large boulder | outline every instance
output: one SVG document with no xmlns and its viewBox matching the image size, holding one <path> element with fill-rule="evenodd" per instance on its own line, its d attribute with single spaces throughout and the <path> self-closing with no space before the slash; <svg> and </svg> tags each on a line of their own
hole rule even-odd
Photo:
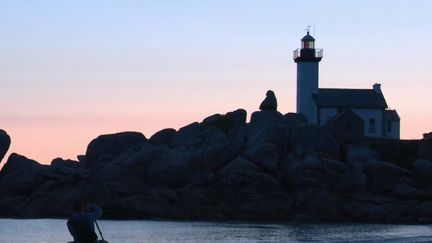
<svg viewBox="0 0 432 243">
<path fill-rule="evenodd" d="M 141 178 L 148 173 L 148 166 L 149 162 L 158 158 L 162 154 L 167 151 L 168 147 L 165 145 L 155 145 L 151 143 L 142 143 L 144 144 L 138 145 L 119 156 L 115 159 L 107 163 L 105 167 L 101 171 L 101 176 L 104 180 L 108 181 L 117 180 L 123 178 Z"/>
<path fill-rule="evenodd" d="M 266 97 L 262 102 L 259 108 L 261 110 L 277 110 L 277 100 L 273 91 L 272 90 L 268 90 L 266 94 Z"/>
<path fill-rule="evenodd" d="M 179 161 L 179 163 L 173 163 L 169 164 L 160 172 L 159 176 L 160 182 L 164 185 L 174 188 L 179 188 L 189 183 L 189 182 L 195 174 L 192 172 L 185 162 L 186 161 Z"/>
<path fill-rule="evenodd" d="M 31 190 L 36 178 L 38 174 L 42 170 L 46 167 L 33 160 L 27 158 L 23 156 L 14 153 L 9 156 L 8 160 L 0 172 L 0 196 L 5 195 L 23 195 L 28 194 Z"/>
<path fill-rule="evenodd" d="M 222 143 L 215 144 L 210 146 L 205 150 L 204 155 L 203 165 L 204 169 L 211 171 L 214 171 L 222 167 L 234 158 L 236 154 L 234 150 L 230 144 L 226 142 L 220 142 Z"/>
<path fill-rule="evenodd" d="M 248 170 L 241 176 L 249 180 L 249 183 L 257 193 L 258 194 L 265 194 L 282 190 L 281 185 L 278 179 L 272 175 L 271 174 L 263 173 L 258 171 Z"/>
<path fill-rule="evenodd" d="M 150 137 L 149 142 L 153 144 L 170 144 L 173 140 L 174 139 L 177 132 L 175 129 L 171 128 L 167 128 L 155 133 L 155 134 Z"/>
<path fill-rule="evenodd" d="M 405 177 L 402 177 L 394 184 L 393 189 L 393 193 L 397 196 L 403 198 L 411 198 L 415 199 L 424 195 L 424 191 L 423 191 L 417 187 L 415 181 L 409 178 Z"/>
<path fill-rule="evenodd" d="M 410 171 L 403 168 L 390 163 L 389 162 L 376 160 L 377 161 L 371 161 L 365 164 L 364 170 L 369 182 L 369 188 L 374 191 L 388 192 L 393 190 L 393 186 L 401 177 L 405 177 L 410 176 Z"/>
<path fill-rule="evenodd" d="M 125 178 L 121 179 L 117 179 L 107 182 L 106 186 L 108 190 L 113 198 L 139 194 L 148 189 L 148 183 L 147 183 L 143 180 L 135 178 Z"/>
<path fill-rule="evenodd" d="M 245 139 L 246 133 L 246 118 L 247 114 L 245 110 L 239 109 L 232 112 L 229 112 L 224 115 L 216 114 L 208 117 L 203 120 L 200 124 L 202 128 L 203 132 L 203 144 L 208 145 L 223 143 L 229 140 L 229 142 L 236 151 L 240 151 L 244 146 Z"/>
<path fill-rule="evenodd" d="M 239 109 L 234 111 L 226 113 L 225 115 L 217 114 L 215 114 L 206 118 L 201 122 L 201 126 L 204 128 L 211 127 L 217 127 L 221 130 L 230 135 L 234 132 L 240 127 L 245 125 L 247 114 L 247 112 L 243 109 Z"/>
<path fill-rule="evenodd" d="M 264 143 L 256 146 L 252 149 L 250 149 L 246 155 L 249 160 L 252 161 L 262 169 L 268 172 L 272 173 L 276 173 L 278 168 L 278 159 L 279 159 L 277 147 L 275 144 L 268 143 Z"/>
<path fill-rule="evenodd" d="M 342 174 L 349 170 L 348 166 L 344 163 L 340 161 L 329 159 L 322 159 L 323 164 L 327 170 L 331 171 L 335 173 Z"/>
<path fill-rule="evenodd" d="M 192 166 L 190 162 L 191 153 L 183 146 L 172 148 L 163 153 L 155 159 L 150 161 L 147 166 L 147 175 L 143 175 L 153 184 L 161 184 L 166 185 L 172 187 L 180 187 L 187 183 L 191 179 L 191 175 L 193 175 Z"/>
<path fill-rule="evenodd" d="M 327 154 L 336 157 L 339 155 L 339 144 L 331 134 L 322 127 L 320 126 L 308 124 L 302 124 L 293 127 L 291 133 L 291 137 L 290 142 L 292 148 L 299 149 L 303 151 L 307 150 L 311 150 Z"/>
<path fill-rule="evenodd" d="M 227 137 L 234 148 L 237 152 L 241 151 L 244 147 L 246 139 L 245 140 L 246 134 L 246 124 L 247 112 L 243 109 L 238 109 L 234 111 L 226 113 L 219 126 L 220 129 L 226 133 Z"/>
<path fill-rule="evenodd" d="M 349 191 L 352 186 L 344 184 L 351 182 L 352 185 L 356 183 L 348 180 L 354 181 L 357 178 L 349 178 L 356 174 L 349 173 L 349 168 L 344 163 L 334 160 L 324 158 L 320 159 L 311 154 L 310 154 L 303 159 L 297 159 L 288 157 L 283 160 L 282 159 L 281 178 L 288 187 L 292 187 L 303 190 L 310 188 L 319 188 L 333 190 Z M 348 187 L 348 189 L 344 188 Z"/>
<path fill-rule="evenodd" d="M 208 146 L 220 143 L 226 142 L 228 138 L 227 137 L 226 133 L 217 127 L 213 126 L 210 127 L 206 128 L 205 128 L 203 132 L 203 140 L 204 138 L 203 144 L 207 146 Z"/>
<path fill-rule="evenodd" d="M 201 124 L 205 129 L 205 127 L 218 126 L 223 122 L 222 120 L 224 116 L 220 114 L 215 114 L 210 116 L 209 116 L 203 119 L 203 122 L 202 120 Z"/>
<path fill-rule="evenodd" d="M 4 157 L 10 146 L 11 141 L 10 137 L 5 131 L 0 129 L 0 163 Z"/>
<path fill-rule="evenodd" d="M 174 138 L 172 142 L 173 146 L 183 146 L 187 147 L 199 145 L 202 139 L 202 132 L 200 124 L 197 121 L 179 129 Z"/>
<path fill-rule="evenodd" d="M 48 194 L 40 192 L 34 192 L 29 198 L 27 206 L 29 215 L 25 215 L 28 217 L 36 217 L 40 218 L 55 217 L 65 217 L 69 213 L 64 204 L 60 203 L 56 198 Z"/>
<path fill-rule="evenodd" d="M 250 122 L 247 126 L 246 135 L 247 140 L 246 141 L 246 147 L 251 148 L 255 146 L 260 143 L 263 143 L 267 141 L 268 135 L 273 127 L 281 121 L 282 115 L 280 112 L 273 110 L 265 110 L 261 111 L 257 111 L 252 114 Z"/>
<path fill-rule="evenodd" d="M 283 114 L 282 122 L 283 124 L 288 125 L 292 125 L 303 124 L 308 123 L 307 117 L 304 114 L 300 113 L 288 113 L 284 115 Z"/>
<path fill-rule="evenodd" d="M 121 133 L 102 135 L 91 141 L 87 148 L 85 156 L 85 162 L 88 166 L 93 167 L 99 166 L 97 161 L 101 161 L 104 159 L 108 161 L 115 158 L 124 152 L 128 149 L 142 143 L 146 142 L 147 140 L 143 134 L 138 132 L 123 132 Z"/>
<path fill-rule="evenodd" d="M 247 171 L 258 171 L 259 169 L 256 164 L 242 157 L 238 157 L 220 169 L 217 174 L 222 177 L 227 176 L 245 173 Z"/>
<path fill-rule="evenodd" d="M 282 157 L 287 155 L 290 151 L 291 150 L 289 142 L 290 131 L 290 127 L 281 123 L 277 123 L 269 128 L 267 131 L 265 135 L 266 144 L 267 143 L 273 144 L 276 146 L 278 154 Z"/>
<path fill-rule="evenodd" d="M 363 165 L 368 162 L 377 160 L 379 156 L 377 152 L 374 151 L 368 147 L 364 146 L 350 146 L 349 148 L 348 146 L 347 157 L 347 162 L 353 166 L 358 165 Z"/>
<path fill-rule="evenodd" d="M 288 162 L 287 172 L 284 179 L 287 184 L 293 186 L 298 189 L 303 190 L 310 188 L 324 188 L 327 186 L 327 182 L 325 179 L 325 168 L 323 162 L 319 159 L 315 157 L 310 156 L 302 160 L 292 160 L 289 164 Z"/>
<path fill-rule="evenodd" d="M 283 116 L 280 112 L 273 110 L 263 110 L 261 111 L 257 111 L 252 113 L 250 121 L 250 125 L 255 126 L 270 126 L 280 121 Z"/>
<path fill-rule="evenodd" d="M 33 178 L 39 171 L 42 167 L 42 165 L 36 161 L 29 159 L 24 156 L 14 153 L 9 156 L 8 160 L 0 172 L 0 181 L 6 181 L 13 180 L 23 178 Z"/>
<path fill-rule="evenodd" d="M 84 201 L 84 199 L 86 195 L 86 191 L 89 186 L 90 182 L 83 180 L 73 184 L 69 187 L 65 187 L 63 192 L 60 198 L 60 201 L 66 205 L 67 204 L 71 204 L 76 201 Z"/>
<path fill-rule="evenodd" d="M 85 178 L 90 178 L 91 174 L 87 167 L 82 166 L 80 162 L 72 160 L 65 160 L 61 158 L 55 158 L 51 163 L 49 173 L 44 173 L 57 176 L 58 180 L 56 180 L 56 183 L 64 184 L 69 183 L 74 183 Z"/>
<path fill-rule="evenodd" d="M 337 186 L 337 189 L 341 191 L 351 193 L 356 192 L 363 191 L 366 189 L 367 185 L 367 178 L 363 171 L 359 169 L 350 169 L 352 170 L 348 170 L 339 177 L 339 182 Z"/>
<path fill-rule="evenodd" d="M 50 166 L 54 169 L 62 169 L 66 167 L 79 167 L 80 165 L 81 164 L 77 161 L 72 160 L 68 159 L 65 160 L 61 158 L 56 158 L 51 161 Z"/>
<path fill-rule="evenodd" d="M 237 110 L 230 112 L 226 113 L 225 115 L 225 119 L 224 123 L 225 127 L 230 128 L 237 128 L 240 126 L 244 126 L 246 122 L 247 114 L 246 110 L 242 109 L 237 109 Z M 229 129 L 226 129 L 226 131 L 229 131 Z"/>
<path fill-rule="evenodd" d="M 223 203 L 224 202 L 235 208 L 228 209 L 230 214 L 235 214 L 239 213 L 240 214 L 233 217 L 238 218 L 243 217 L 241 212 L 237 212 L 237 207 L 240 207 L 250 200 L 258 196 L 267 194 L 271 192 L 281 191 L 281 185 L 277 179 L 273 176 L 260 170 L 255 164 L 242 157 L 239 157 L 234 160 L 222 168 L 216 175 L 218 179 L 214 186 L 220 193 L 220 197 L 219 202 Z"/>
<path fill-rule="evenodd" d="M 95 181 L 87 186 L 84 193 L 84 197 L 85 201 L 94 203 L 98 205 L 103 206 L 107 204 L 110 200 L 111 196 L 111 194 L 107 186 L 99 181 Z"/>
</svg>

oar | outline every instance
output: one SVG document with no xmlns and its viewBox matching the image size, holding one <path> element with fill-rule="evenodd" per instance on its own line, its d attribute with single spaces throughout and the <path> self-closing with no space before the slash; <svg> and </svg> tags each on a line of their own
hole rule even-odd
<svg viewBox="0 0 432 243">
<path fill-rule="evenodd" d="M 105 242 L 105 241 L 103 237 L 102 233 L 98 224 L 96 220 L 95 221 L 95 225 L 96 225 L 102 240 Z"/>
</svg>

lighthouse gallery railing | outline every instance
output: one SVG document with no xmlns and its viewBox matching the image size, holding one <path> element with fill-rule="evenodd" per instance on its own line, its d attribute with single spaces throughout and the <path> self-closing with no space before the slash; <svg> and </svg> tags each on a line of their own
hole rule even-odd
<svg viewBox="0 0 432 243">
<path fill-rule="evenodd" d="M 322 59 L 323 55 L 323 49 L 315 49 L 315 57 L 319 58 L 321 57 Z M 295 59 L 299 57 L 300 57 L 300 51 L 301 49 L 299 48 L 293 51 L 293 59 Z"/>
</svg>

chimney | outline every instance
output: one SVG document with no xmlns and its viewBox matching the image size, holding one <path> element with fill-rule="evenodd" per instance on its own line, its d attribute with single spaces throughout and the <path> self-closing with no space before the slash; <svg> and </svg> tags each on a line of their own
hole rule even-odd
<svg viewBox="0 0 432 243">
<path fill-rule="evenodd" d="M 373 90 L 377 93 L 380 94 L 381 92 L 381 84 L 377 83 L 376 82 L 373 86 Z"/>
</svg>

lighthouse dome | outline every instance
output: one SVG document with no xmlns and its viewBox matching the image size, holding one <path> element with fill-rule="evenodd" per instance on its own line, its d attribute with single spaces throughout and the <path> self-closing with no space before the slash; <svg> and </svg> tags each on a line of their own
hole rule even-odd
<svg viewBox="0 0 432 243">
<path fill-rule="evenodd" d="M 301 40 L 302 42 L 306 42 L 315 41 L 315 39 L 309 34 L 309 30 L 307 33 L 308 34 L 304 36 Z"/>
</svg>

